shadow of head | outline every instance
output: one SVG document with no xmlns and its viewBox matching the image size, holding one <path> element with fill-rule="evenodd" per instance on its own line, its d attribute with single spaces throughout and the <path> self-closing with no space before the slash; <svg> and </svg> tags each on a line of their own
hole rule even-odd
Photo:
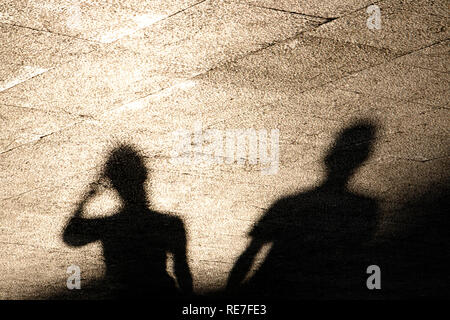
<svg viewBox="0 0 450 320">
<path fill-rule="evenodd" d="M 116 189 L 124 201 L 131 201 L 135 202 L 138 198 L 142 196 L 143 186 L 148 177 L 149 173 L 145 165 L 143 157 L 135 147 L 128 145 L 121 145 L 112 150 L 104 167 L 104 176 L 109 179 L 114 189 Z"/>
<path fill-rule="evenodd" d="M 370 157 L 373 150 L 373 143 L 376 136 L 378 126 L 373 122 L 369 120 L 361 120 L 342 130 L 338 135 L 334 143 L 328 152 L 324 160 L 326 167 L 329 176 L 339 176 L 343 178 L 347 178 L 352 175 L 355 170 Z"/>
</svg>

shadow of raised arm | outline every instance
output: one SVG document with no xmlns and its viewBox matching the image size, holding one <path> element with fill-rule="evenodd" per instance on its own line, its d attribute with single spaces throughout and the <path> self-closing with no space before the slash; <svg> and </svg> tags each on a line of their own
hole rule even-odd
<svg viewBox="0 0 450 320">
<path fill-rule="evenodd" d="M 78 204 L 76 209 L 73 215 L 64 229 L 63 234 L 63 241 L 67 244 L 74 247 L 86 245 L 87 244 L 99 240 L 100 228 L 103 223 L 103 219 L 92 219 L 82 218 L 83 214 L 86 203 L 97 193 L 98 189 L 98 183 L 94 183 L 89 186 L 89 190 L 84 197 Z"/>
</svg>

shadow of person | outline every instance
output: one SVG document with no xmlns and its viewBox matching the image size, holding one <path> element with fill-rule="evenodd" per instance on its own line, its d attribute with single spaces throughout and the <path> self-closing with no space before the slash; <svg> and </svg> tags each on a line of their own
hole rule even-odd
<svg viewBox="0 0 450 320">
<path fill-rule="evenodd" d="M 448 298 L 450 294 L 450 274 L 447 269 L 450 264 L 450 220 L 448 216 L 448 209 L 450 205 L 450 180 L 447 173 L 442 173 L 442 177 L 421 186 L 421 190 L 411 194 L 395 212 L 401 221 L 398 225 L 402 228 L 384 235 L 374 248 L 373 255 L 383 269 L 383 297 L 391 299 L 413 299 Z"/>
<path fill-rule="evenodd" d="M 366 283 L 368 262 L 365 261 L 364 245 L 372 236 L 376 228 L 378 207 L 376 200 L 349 190 L 348 185 L 349 180 L 356 170 L 370 155 L 377 127 L 369 121 L 360 121 L 342 131 L 324 159 L 327 174 L 323 184 L 311 190 L 283 198 L 274 203 L 250 232 L 252 240 L 250 244 L 237 260 L 229 276 L 226 291 L 230 294 L 257 297 L 294 298 L 344 298 L 358 297 L 361 290 L 367 290 Z M 248 281 L 244 281 L 263 246 L 272 243 L 266 258 Z"/>
<path fill-rule="evenodd" d="M 98 191 L 100 182 L 91 184 L 90 189 L 80 203 L 73 216 L 68 223 L 63 233 L 63 240 L 71 246 L 82 246 L 98 240 L 102 242 L 106 273 L 101 285 L 110 288 L 112 298 L 143 298 L 151 296 L 165 297 L 179 297 L 192 292 L 192 280 L 186 257 L 186 236 L 183 223 L 179 218 L 151 210 L 148 206 L 144 183 L 147 179 L 148 173 L 141 156 L 132 146 L 122 145 L 112 151 L 105 165 L 102 179 L 107 180 L 120 196 L 122 203 L 121 211 L 112 216 L 92 219 L 83 217 L 83 213 L 86 204 Z M 174 272 L 178 285 L 181 290 L 177 290 L 175 280 L 166 272 L 167 253 L 172 253 L 174 261 Z"/>
</svg>

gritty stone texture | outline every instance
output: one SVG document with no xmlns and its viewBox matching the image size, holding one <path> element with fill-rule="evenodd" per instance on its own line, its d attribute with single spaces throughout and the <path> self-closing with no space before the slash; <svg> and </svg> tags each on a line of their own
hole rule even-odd
<svg viewBox="0 0 450 320">
<path fill-rule="evenodd" d="M 381 9 L 382 29 L 370 30 L 366 27 L 368 1 L 289 1 L 256 0 L 86 1 L 80 2 L 82 23 L 77 23 L 66 2 L 16 0 L 0 3 L 0 242 L 0 299 L 37 298 L 104 298 L 110 294 L 106 286 L 79 294 L 66 290 L 67 267 L 75 263 L 82 269 L 82 286 L 93 287 L 103 279 L 107 270 L 100 241 L 79 247 L 70 247 L 63 239 L 64 230 L 90 184 L 97 179 L 111 150 L 120 143 L 134 144 L 140 151 L 150 174 L 144 186 L 154 210 L 171 214 L 182 220 L 187 236 L 187 256 L 195 294 L 220 293 L 225 288 L 231 270 L 252 240 L 251 229 L 284 197 L 309 190 L 310 200 L 327 175 L 324 160 L 340 131 L 361 119 L 369 119 L 377 128 L 372 141 L 372 152 L 349 181 L 349 191 L 371 198 L 379 207 L 376 227 L 365 254 L 369 262 L 387 268 L 381 294 L 365 290 L 365 270 L 361 269 L 363 291 L 347 292 L 349 298 L 387 298 L 448 296 L 445 253 L 448 248 L 448 223 L 442 218 L 448 186 L 450 132 L 449 127 L 449 93 L 448 4 L 444 1 L 412 1 L 390 0 L 376 2 Z M 262 175 L 260 164 L 214 163 L 208 166 L 173 162 L 174 130 L 185 129 L 192 133 L 200 121 L 203 130 L 215 129 L 224 131 L 238 129 L 279 130 L 279 171 L 273 175 Z M 87 217 L 110 217 L 121 208 L 117 192 L 106 187 L 86 205 Z M 251 273 L 256 272 L 271 251 L 269 244 L 256 257 Z M 310 287 L 292 298 L 323 297 Z M 320 231 L 328 226 L 324 216 L 315 222 Z M 405 279 L 421 278 L 416 287 L 410 287 Z M 324 200 L 325 205 L 343 206 L 339 201 Z M 168 274 L 175 274 L 169 259 Z"/>
</svg>

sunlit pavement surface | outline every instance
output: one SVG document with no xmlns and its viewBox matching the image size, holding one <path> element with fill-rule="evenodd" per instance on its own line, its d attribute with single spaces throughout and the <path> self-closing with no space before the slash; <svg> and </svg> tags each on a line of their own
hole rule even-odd
<svg viewBox="0 0 450 320">
<path fill-rule="evenodd" d="M 323 159 L 339 131 L 360 119 L 371 119 L 379 125 L 373 152 L 351 179 L 349 188 L 377 199 L 380 207 L 379 222 L 372 242 L 381 244 L 403 238 L 420 251 L 414 253 L 419 259 L 430 247 L 449 252 L 443 237 L 427 241 L 434 228 L 414 233 L 426 220 L 440 223 L 431 211 L 404 212 L 405 204 L 448 187 L 449 158 L 449 6 L 447 1 L 412 1 L 388 0 L 375 2 L 381 10 L 381 27 L 369 30 L 367 8 L 374 2 L 363 0 L 300 1 L 296 0 L 244 0 L 86 1 L 0 0 L 0 299 L 41 298 L 66 290 L 67 267 L 78 265 L 82 272 L 82 284 L 102 278 L 105 268 L 100 242 L 73 249 L 64 243 L 61 235 L 89 183 L 95 181 L 111 149 L 119 143 L 134 144 L 144 154 L 147 167 L 152 170 L 147 189 L 154 210 L 173 213 L 184 222 L 188 238 L 187 253 L 196 294 L 221 291 L 236 260 L 251 241 L 249 233 L 273 202 L 283 196 L 318 186 L 324 177 Z M 199 124 L 205 129 L 230 130 L 234 129 L 279 130 L 279 162 L 277 171 L 265 175 L 259 163 L 190 164 L 173 161 L 174 131 L 184 129 L 194 133 Z M 119 206 L 112 190 L 105 190 L 90 203 L 87 214 L 92 217 L 112 214 Z M 448 279 L 430 278 L 429 286 L 443 286 Z M 264 248 L 252 267 L 255 271 L 269 249 Z M 419 269 L 423 278 L 430 270 L 425 263 Z M 397 266 L 396 274 L 408 266 Z M 173 271 L 169 256 L 168 273 Z"/>
</svg>

